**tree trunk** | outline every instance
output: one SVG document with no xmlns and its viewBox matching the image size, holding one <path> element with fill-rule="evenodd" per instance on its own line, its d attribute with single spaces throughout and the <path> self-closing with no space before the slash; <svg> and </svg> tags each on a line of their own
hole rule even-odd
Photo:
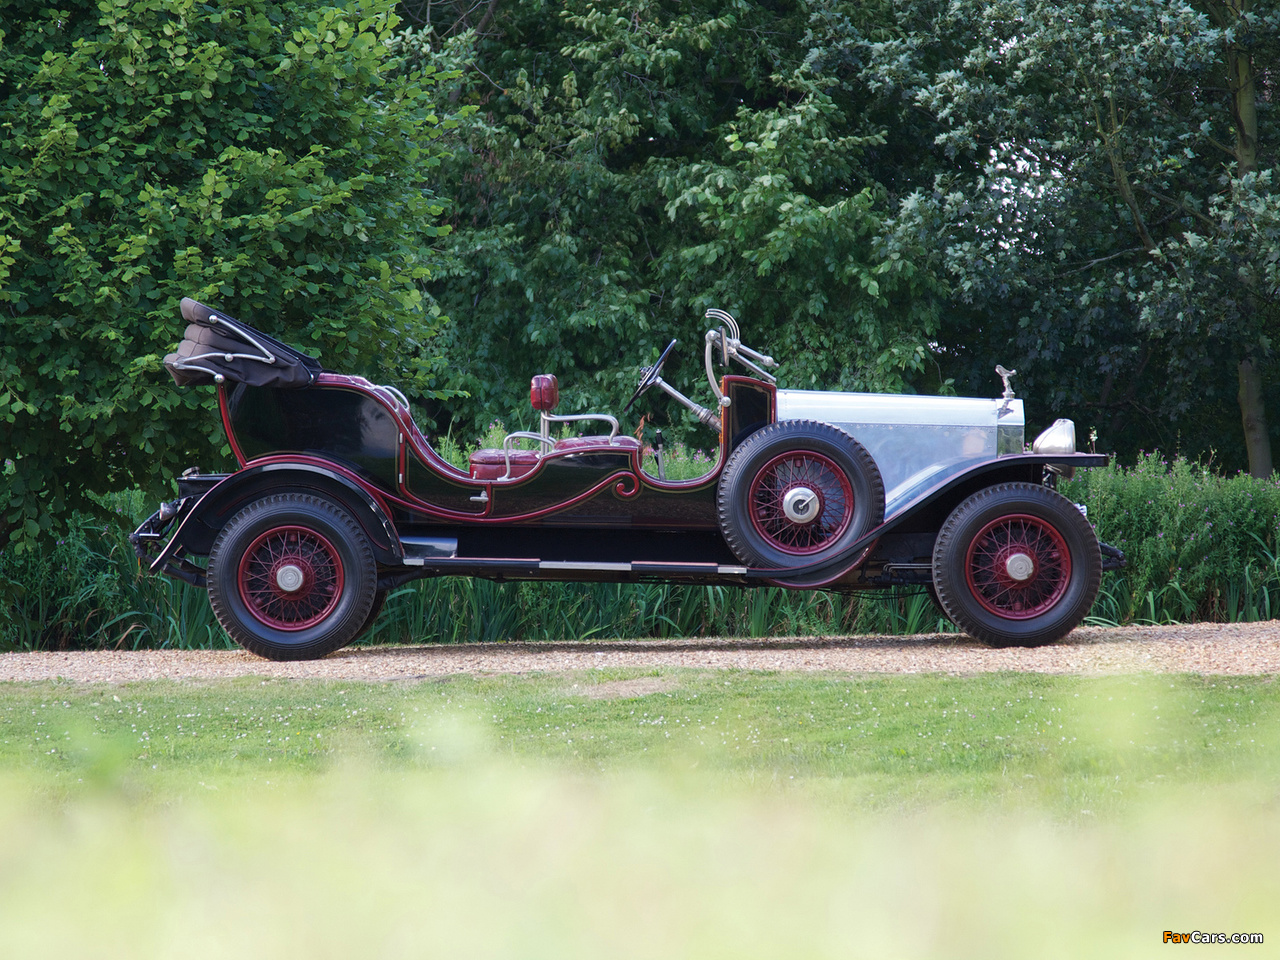
<svg viewBox="0 0 1280 960">
<path fill-rule="evenodd" d="M 1238 400 L 1241 411 L 1244 434 L 1248 453 L 1250 475 L 1259 478 L 1268 478 L 1273 472 L 1271 448 L 1268 431 L 1268 427 L 1262 394 L 1262 380 L 1257 364 L 1249 357 L 1239 363 L 1238 371 L 1239 387 Z"/>
<path fill-rule="evenodd" d="M 1256 170 L 1258 141 L 1255 75 L 1250 52 L 1237 42 L 1232 42 L 1226 53 L 1228 87 L 1232 95 L 1232 113 L 1236 136 L 1236 177 L 1242 177 Z M 1250 0 L 1228 0 L 1226 5 L 1230 21 L 1236 21 L 1251 5 Z"/>
<path fill-rule="evenodd" d="M 1250 51 L 1234 40 L 1226 50 L 1226 68 L 1228 85 L 1232 99 L 1232 117 L 1236 135 L 1236 177 L 1241 178 L 1256 171 L 1258 144 L 1257 89 Z M 1262 392 L 1261 373 L 1253 358 L 1247 356 L 1238 363 L 1239 391 L 1238 396 L 1251 476 L 1268 477 L 1272 472 L 1272 456 Z M 1226 0 L 1223 19 L 1228 23 L 1236 23 L 1252 4 L 1250 0 Z"/>
</svg>

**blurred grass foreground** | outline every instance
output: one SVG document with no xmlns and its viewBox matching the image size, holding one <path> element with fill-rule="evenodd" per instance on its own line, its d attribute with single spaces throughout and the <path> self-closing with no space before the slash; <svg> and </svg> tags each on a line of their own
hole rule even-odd
<svg viewBox="0 0 1280 960">
<path fill-rule="evenodd" d="M 1157 956 L 1164 929 L 1280 934 L 1280 694 L 1272 678 L 872 677 L 665 671 L 453 680 L 403 685 L 238 682 L 128 686 L 6 685 L 0 697 L 0 957 L 847 958 Z"/>
</svg>

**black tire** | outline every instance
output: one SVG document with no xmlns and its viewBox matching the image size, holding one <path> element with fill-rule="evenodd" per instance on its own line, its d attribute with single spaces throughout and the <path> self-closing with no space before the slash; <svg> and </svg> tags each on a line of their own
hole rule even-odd
<svg viewBox="0 0 1280 960">
<path fill-rule="evenodd" d="M 719 482 L 717 500 L 719 522 L 723 536 L 736 557 L 749 566 L 765 568 L 789 568 L 820 562 L 842 552 L 884 519 L 884 487 L 877 465 L 867 450 L 850 435 L 830 424 L 805 420 L 776 422 L 753 433 L 730 455 Z M 808 501 L 805 491 L 815 496 Z"/>
<path fill-rule="evenodd" d="M 373 603 L 364 623 L 352 639 L 358 639 L 372 628 L 383 608 L 388 594 L 388 590 L 378 590 L 375 594 Z"/>
<path fill-rule="evenodd" d="M 926 587 L 926 591 L 939 615 L 954 624 L 954 620 L 940 601 L 936 588 L 932 582 L 929 582 Z"/>
<path fill-rule="evenodd" d="M 269 496 L 245 506 L 222 528 L 211 549 L 207 575 L 209 601 L 219 622 L 234 641 L 255 654 L 278 661 L 320 658 L 348 644 L 368 626 L 377 595 L 376 563 L 369 542 L 358 524 L 341 508 L 321 498 L 307 494 L 291 493 Z"/>
<path fill-rule="evenodd" d="M 1073 630 L 1090 611 L 1101 582 L 1101 553 L 1095 532 L 1074 504 L 1050 488 L 1030 483 L 1003 483 L 981 490 L 958 505 L 940 529 L 933 552 L 933 581 L 939 603 L 948 616 L 969 635 L 992 646 L 1039 646 L 1057 641 Z"/>
</svg>

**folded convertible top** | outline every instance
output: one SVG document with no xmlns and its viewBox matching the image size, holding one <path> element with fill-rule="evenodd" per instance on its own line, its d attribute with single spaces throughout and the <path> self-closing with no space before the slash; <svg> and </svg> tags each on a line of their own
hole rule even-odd
<svg viewBox="0 0 1280 960">
<path fill-rule="evenodd" d="M 176 351 L 164 357 L 164 365 L 178 386 L 215 384 L 227 381 L 263 387 L 301 388 L 311 385 L 324 369 L 317 359 L 296 350 L 246 324 L 189 298 L 184 298 L 181 304 L 182 314 L 189 324 Z"/>
</svg>

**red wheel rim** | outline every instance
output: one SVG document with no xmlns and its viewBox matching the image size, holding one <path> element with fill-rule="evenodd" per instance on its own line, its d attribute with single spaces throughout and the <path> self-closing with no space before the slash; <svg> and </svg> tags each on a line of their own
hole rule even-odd
<svg viewBox="0 0 1280 960">
<path fill-rule="evenodd" d="M 792 555 L 804 555 L 816 553 L 836 541 L 848 530 L 853 516 L 854 498 L 850 482 L 844 471 L 828 457 L 811 451 L 793 451 L 775 457 L 756 473 L 749 491 L 749 511 L 755 530 L 771 547 Z M 812 520 L 798 522 L 786 512 L 786 495 L 804 488 L 817 496 L 818 504 Z"/>
<path fill-rule="evenodd" d="M 1045 520 L 1027 515 L 1008 515 L 988 523 L 971 541 L 966 556 L 966 580 L 971 593 L 986 610 L 1005 619 L 1024 620 L 1046 613 L 1061 599 L 1069 584 L 1072 568 L 1069 549 L 1061 533 Z"/>
<path fill-rule="evenodd" d="M 299 526 L 279 526 L 268 530 L 256 538 L 243 555 L 238 570 L 238 585 L 241 598 L 251 615 L 266 626 L 283 631 L 301 631 L 322 622 L 333 610 L 341 597 L 344 579 L 342 562 L 335 548 L 325 537 L 310 529 Z"/>
</svg>

